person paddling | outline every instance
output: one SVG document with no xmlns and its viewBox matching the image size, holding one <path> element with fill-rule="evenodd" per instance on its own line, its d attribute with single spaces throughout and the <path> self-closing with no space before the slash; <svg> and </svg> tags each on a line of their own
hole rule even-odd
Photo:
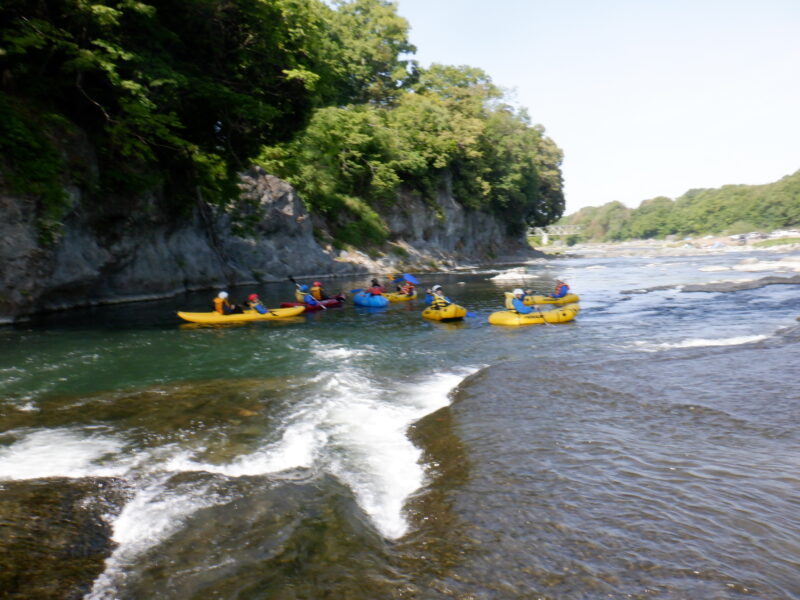
<svg viewBox="0 0 800 600">
<path fill-rule="evenodd" d="M 406 280 L 399 288 L 399 292 L 408 296 L 413 296 L 415 292 L 414 285 L 410 282 Z"/>
<path fill-rule="evenodd" d="M 310 289 L 310 294 L 317 300 L 324 300 L 329 298 L 325 293 L 320 282 L 314 281 Z"/>
<path fill-rule="evenodd" d="M 520 314 L 529 314 L 535 310 L 539 309 L 535 306 L 526 306 L 524 303 L 524 292 L 521 288 L 517 288 L 513 290 L 513 296 L 511 303 L 513 307 L 513 310 Z"/>
<path fill-rule="evenodd" d="M 560 298 L 564 297 L 568 293 L 570 288 L 565 282 L 560 280 L 556 280 L 555 285 L 554 292 L 549 295 L 553 298 Z"/>
<path fill-rule="evenodd" d="M 260 314 L 266 314 L 268 311 L 263 305 L 257 294 L 250 294 L 247 300 L 247 304 L 250 309 L 254 310 Z"/>
<path fill-rule="evenodd" d="M 228 299 L 229 295 L 226 291 L 220 291 L 217 296 L 213 300 L 213 306 L 215 311 L 223 315 L 238 314 L 243 312 L 242 308 L 236 305 L 231 304 Z"/>
<path fill-rule="evenodd" d="M 367 288 L 365 291 L 371 295 L 375 296 L 383 294 L 385 290 L 379 283 L 377 279 L 372 279 L 371 283 L 371 287 Z"/>
<path fill-rule="evenodd" d="M 453 303 L 444 295 L 443 290 L 441 286 L 437 284 L 432 287 L 429 293 L 431 299 L 430 304 L 432 308 L 437 309 L 441 309 Z"/>
</svg>

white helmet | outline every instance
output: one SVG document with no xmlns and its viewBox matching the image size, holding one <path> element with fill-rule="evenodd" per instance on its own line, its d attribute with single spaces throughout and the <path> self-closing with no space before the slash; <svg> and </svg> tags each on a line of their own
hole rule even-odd
<svg viewBox="0 0 800 600">
<path fill-rule="evenodd" d="M 228 297 L 228 293 L 224 291 L 220 291 L 222 292 L 219 292 L 218 297 L 222 299 L 227 299 Z"/>
<path fill-rule="evenodd" d="M 440 285 L 437 284 L 432 287 L 432 291 L 437 291 L 442 289 L 441 285 Z"/>
<path fill-rule="evenodd" d="M 513 294 L 516 296 L 517 295 L 523 295 L 524 293 L 522 289 L 518 288 L 517 288 L 513 290 Z"/>
</svg>

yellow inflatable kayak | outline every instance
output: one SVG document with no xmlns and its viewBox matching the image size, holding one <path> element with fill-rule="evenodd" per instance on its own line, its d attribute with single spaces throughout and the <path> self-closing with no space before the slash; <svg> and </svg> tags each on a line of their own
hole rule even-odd
<svg viewBox="0 0 800 600">
<path fill-rule="evenodd" d="M 570 293 L 561 298 L 554 298 L 547 296 L 538 295 L 530 296 L 524 296 L 523 301 L 526 306 L 533 305 L 546 304 L 563 305 L 575 303 L 579 302 L 579 296 L 575 294 Z M 513 292 L 505 292 L 505 306 L 510 309 L 512 308 L 511 301 L 513 298 Z"/>
<path fill-rule="evenodd" d="M 306 309 L 303 305 L 296 307 L 267 309 L 267 313 L 261 314 L 253 310 L 247 310 L 239 314 L 223 315 L 215 311 L 207 312 L 186 312 L 180 311 L 176 314 L 184 320 L 195 323 L 214 324 L 259 321 L 279 319 L 296 316 L 300 314 Z"/>
<path fill-rule="evenodd" d="M 383 293 L 385 294 L 381 294 L 386 298 L 392 303 L 412 300 L 417 298 L 417 293 L 416 291 L 411 295 L 403 294 L 399 292 Z"/>
<path fill-rule="evenodd" d="M 434 308 L 429 306 L 422 313 L 422 317 L 426 319 L 442 321 L 451 321 L 462 320 L 466 315 L 466 309 L 456 304 L 451 304 L 441 309 Z"/>
<path fill-rule="evenodd" d="M 571 321 L 575 318 L 579 311 L 579 305 L 575 303 L 541 312 L 536 311 L 523 315 L 511 310 L 503 311 L 498 311 L 491 314 L 488 319 L 489 323 L 494 325 L 515 326 L 532 325 L 545 323 L 561 323 Z"/>
</svg>

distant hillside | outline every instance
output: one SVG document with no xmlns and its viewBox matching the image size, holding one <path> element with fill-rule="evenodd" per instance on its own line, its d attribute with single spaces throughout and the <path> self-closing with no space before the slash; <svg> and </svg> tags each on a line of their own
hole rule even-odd
<svg viewBox="0 0 800 600">
<path fill-rule="evenodd" d="M 611 241 L 631 239 L 662 238 L 668 235 L 736 234 L 759 230 L 763 231 L 800 226 L 800 170 L 773 183 L 762 185 L 728 185 L 715 189 L 692 189 L 675 200 L 665 197 L 658 197 L 644 201 L 635 209 L 626 208 L 621 202 L 611 202 L 599 207 L 586 207 L 562 219 L 560 223 L 582 226 L 581 239 L 595 241 Z"/>
</svg>

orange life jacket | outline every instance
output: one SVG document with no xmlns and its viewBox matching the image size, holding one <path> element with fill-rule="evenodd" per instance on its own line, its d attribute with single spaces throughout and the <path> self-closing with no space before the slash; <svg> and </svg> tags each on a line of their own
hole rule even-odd
<svg viewBox="0 0 800 600">
<path fill-rule="evenodd" d="M 223 306 L 226 305 L 230 307 L 230 303 L 225 299 L 218 297 L 214 297 L 213 302 L 214 310 L 221 314 L 225 314 Z"/>
<path fill-rule="evenodd" d="M 322 292 L 322 288 L 319 286 L 312 286 L 310 289 L 310 294 L 317 300 L 321 300 L 323 299 Z"/>
</svg>

